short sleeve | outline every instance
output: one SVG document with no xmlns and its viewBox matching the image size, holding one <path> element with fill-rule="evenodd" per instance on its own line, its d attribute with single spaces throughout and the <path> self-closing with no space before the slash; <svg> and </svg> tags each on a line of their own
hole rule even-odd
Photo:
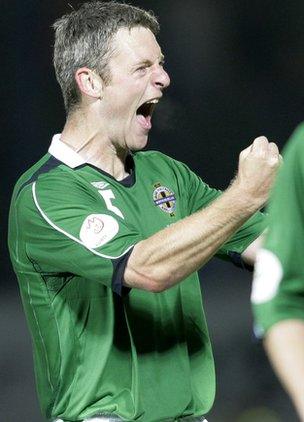
<svg viewBox="0 0 304 422">
<path fill-rule="evenodd" d="M 263 248 L 258 255 L 252 291 L 252 300 L 256 326 L 259 333 L 264 333 L 274 324 L 282 319 L 297 318 L 304 319 L 304 265 L 303 254 L 304 232 L 304 203 L 303 199 L 304 183 L 304 125 L 300 125 L 292 136 L 283 152 L 284 162 L 278 176 L 268 209 L 269 213 L 269 227 Z"/>
<path fill-rule="evenodd" d="M 122 215 L 118 215 L 107 208 L 101 196 L 85 190 L 81 184 L 64 182 L 54 183 L 50 177 L 34 182 L 26 194 L 32 196 L 32 202 L 24 201 L 33 204 L 22 214 L 26 241 L 26 252 L 29 258 L 41 271 L 70 273 L 82 277 L 99 282 L 112 289 L 120 295 L 122 291 L 122 280 L 124 267 L 133 247 L 140 239 L 138 232 L 125 221 Z"/>
<path fill-rule="evenodd" d="M 187 209 L 187 215 L 192 214 L 207 206 L 218 197 L 223 193 L 219 190 L 212 188 L 206 183 L 197 175 L 185 164 L 175 160 L 171 160 L 174 162 L 173 170 L 175 171 L 180 192 L 179 192 L 181 197 L 186 199 Z"/>
<path fill-rule="evenodd" d="M 233 254 L 242 254 L 247 247 L 266 229 L 267 221 L 266 215 L 260 212 L 257 212 L 244 223 L 239 230 L 237 230 L 233 236 L 225 242 L 217 252 L 216 256 L 223 259 L 230 259 Z"/>
<path fill-rule="evenodd" d="M 178 162 L 182 179 L 182 185 L 188 196 L 188 212 L 191 214 L 207 206 L 220 196 L 223 193 L 219 190 L 212 188 L 207 184 L 202 181 L 202 179 L 193 172 L 185 165 Z M 243 226 L 217 251 L 216 256 L 223 259 L 231 260 L 232 253 L 241 254 L 263 231 L 266 227 L 266 219 L 264 214 L 260 212 L 257 212 L 243 224 Z"/>
</svg>

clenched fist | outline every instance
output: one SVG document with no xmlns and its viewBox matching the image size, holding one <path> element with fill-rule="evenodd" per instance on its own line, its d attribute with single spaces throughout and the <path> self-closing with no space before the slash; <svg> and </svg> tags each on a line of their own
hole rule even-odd
<svg viewBox="0 0 304 422">
<path fill-rule="evenodd" d="M 247 148 L 240 153 L 238 172 L 233 184 L 238 185 L 238 188 L 251 200 L 255 203 L 258 208 L 262 207 L 266 203 L 278 169 L 282 161 L 282 158 L 276 144 L 268 141 L 266 137 L 260 136 Z"/>
</svg>

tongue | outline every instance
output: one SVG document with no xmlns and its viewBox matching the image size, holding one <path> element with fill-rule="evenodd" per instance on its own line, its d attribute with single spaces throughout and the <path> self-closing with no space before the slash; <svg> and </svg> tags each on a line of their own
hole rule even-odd
<svg viewBox="0 0 304 422">
<path fill-rule="evenodd" d="M 151 116 L 149 115 L 145 117 L 146 116 L 138 114 L 137 117 L 139 124 L 146 129 L 151 129 L 152 126 L 151 121 Z"/>
</svg>

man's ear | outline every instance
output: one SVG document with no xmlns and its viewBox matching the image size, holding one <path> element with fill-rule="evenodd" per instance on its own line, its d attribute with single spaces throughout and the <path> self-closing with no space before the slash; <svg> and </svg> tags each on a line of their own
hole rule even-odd
<svg viewBox="0 0 304 422">
<path fill-rule="evenodd" d="M 75 78 L 78 88 L 83 95 L 88 96 L 92 98 L 102 98 L 103 88 L 103 82 L 100 76 L 90 69 L 86 67 L 83 67 L 76 70 Z"/>
</svg>

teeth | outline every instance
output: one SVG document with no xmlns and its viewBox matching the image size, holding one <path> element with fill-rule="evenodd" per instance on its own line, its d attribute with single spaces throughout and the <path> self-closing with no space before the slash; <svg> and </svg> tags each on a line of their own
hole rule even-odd
<svg viewBox="0 0 304 422">
<path fill-rule="evenodd" d="M 160 101 L 157 99 L 153 99 L 155 100 L 147 101 L 147 104 L 156 104 Z"/>
</svg>

